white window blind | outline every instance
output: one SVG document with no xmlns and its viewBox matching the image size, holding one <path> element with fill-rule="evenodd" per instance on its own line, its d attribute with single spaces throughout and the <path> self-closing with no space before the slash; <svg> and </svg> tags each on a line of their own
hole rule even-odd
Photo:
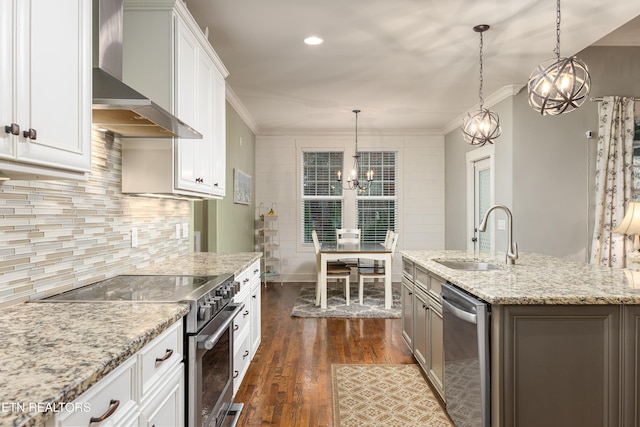
<svg viewBox="0 0 640 427">
<path fill-rule="evenodd" d="M 343 208 L 343 198 L 342 187 L 336 182 L 337 172 L 342 170 L 343 152 L 302 152 L 302 224 L 302 237 L 303 243 L 312 243 L 311 231 L 315 229 L 320 241 L 335 241 L 335 228 L 342 228 Z"/>
<path fill-rule="evenodd" d="M 361 230 L 361 242 L 383 243 L 385 239 L 387 230 L 396 231 L 397 219 L 397 152 L 388 151 L 386 152 L 360 152 L 360 162 L 359 179 L 366 180 L 366 171 L 373 170 L 374 178 L 369 188 L 357 194 L 356 223 Z"/>
</svg>

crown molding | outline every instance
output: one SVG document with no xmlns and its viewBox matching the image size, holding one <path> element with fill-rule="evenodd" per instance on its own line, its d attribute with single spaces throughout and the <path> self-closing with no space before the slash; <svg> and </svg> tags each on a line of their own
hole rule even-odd
<svg viewBox="0 0 640 427">
<path fill-rule="evenodd" d="M 225 87 L 226 85 L 225 95 L 226 99 L 245 123 L 255 135 L 258 133 L 258 126 L 256 122 L 246 108 L 242 102 L 235 93 L 230 86 L 226 82 Z"/>
<path fill-rule="evenodd" d="M 260 137 L 281 136 L 289 136 L 322 137 L 347 137 L 351 138 L 354 134 L 354 130 L 336 129 L 309 129 L 304 128 L 300 129 L 261 129 L 259 134 L 255 135 Z M 440 130 L 426 129 L 384 129 L 366 130 L 358 129 L 358 136 L 363 136 L 367 137 L 378 136 L 382 137 L 387 136 L 444 136 Z"/>
</svg>

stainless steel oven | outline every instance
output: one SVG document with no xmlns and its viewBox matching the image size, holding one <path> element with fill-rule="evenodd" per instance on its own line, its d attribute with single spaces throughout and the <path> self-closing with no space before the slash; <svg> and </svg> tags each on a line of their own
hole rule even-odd
<svg viewBox="0 0 640 427">
<path fill-rule="evenodd" d="M 231 273 L 214 276 L 128 275 L 118 276 L 43 299 L 39 302 L 163 302 L 176 302 L 181 301 L 189 303 L 190 310 L 184 319 L 186 388 L 185 397 L 185 425 L 192 427 L 219 427 L 236 425 L 243 405 L 232 403 L 233 385 L 233 319 L 243 309 L 244 305 L 233 304 L 232 300 L 240 285 Z"/>
<path fill-rule="evenodd" d="M 196 333 L 187 335 L 187 364 L 188 368 L 187 385 L 187 402 L 190 402 L 187 409 L 187 417 L 190 426 L 220 427 L 226 423 L 236 424 L 233 420 L 235 414 L 239 416 L 242 407 L 233 403 L 233 321 L 237 314 L 244 308 L 244 304 L 229 304 L 218 313 L 209 323 Z"/>
</svg>

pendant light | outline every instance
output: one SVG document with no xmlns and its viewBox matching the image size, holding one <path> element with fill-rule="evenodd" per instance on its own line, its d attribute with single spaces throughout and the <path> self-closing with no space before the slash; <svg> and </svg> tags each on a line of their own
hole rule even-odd
<svg viewBox="0 0 640 427">
<path fill-rule="evenodd" d="M 361 194 L 368 189 L 373 179 L 373 170 L 366 171 L 366 184 L 359 181 L 360 168 L 359 161 L 360 156 L 358 150 L 358 115 L 362 110 L 352 110 L 356 117 L 355 122 L 355 154 L 353 157 L 354 161 L 352 171 L 347 177 L 347 186 L 342 188 L 346 190 L 358 190 Z M 342 181 L 342 171 L 337 171 L 337 181 L 341 183 Z"/>
<path fill-rule="evenodd" d="M 548 60 L 536 67 L 533 71 L 528 82 L 528 95 L 529 103 L 535 110 L 543 115 L 558 115 L 575 110 L 587 99 L 590 89 L 590 76 L 586 64 L 575 57 L 561 58 L 560 53 L 560 25 L 561 19 L 560 0 L 557 0 L 556 39 L 556 47 L 554 51 L 556 57 Z"/>
<path fill-rule="evenodd" d="M 491 26 L 484 24 L 473 27 L 474 31 L 480 34 L 480 58 L 479 62 L 480 66 L 479 81 L 480 79 L 479 90 L 479 110 L 473 112 L 469 112 L 463 122 L 461 129 L 463 134 L 464 140 L 471 145 L 482 146 L 488 143 L 493 144 L 495 139 L 499 137 L 501 133 L 501 129 L 498 115 L 494 112 L 484 108 L 483 91 L 483 32 L 488 30 Z"/>
</svg>

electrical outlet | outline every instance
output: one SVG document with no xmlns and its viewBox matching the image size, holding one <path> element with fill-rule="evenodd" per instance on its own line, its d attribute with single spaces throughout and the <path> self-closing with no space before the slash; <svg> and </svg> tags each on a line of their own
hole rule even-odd
<svg viewBox="0 0 640 427">
<path fill-rule="evenodd" d="M 182 226 L 182 237 L 184 238 L 188 238 L 189 236 L 189 224 L 187 223 L 183 223 Z"/>
<path fill-rule="evenodd" d="M 497 223 L 497 228 L 500 230 L 505 230 L 506 228 L 506 221 L 504 220 L 498 220 Z"/>
<path fill-rule="evenodd" d="M 176 224 L 175 227 L 175 233 L 174 238 L 179 240 L 181 235 L 181 228 L 180 224 Z"/>
<path fill-rule="evenodd" d="M 132 227 L 131 230 L 131 247 L 134 248 L 138 247 L 138 231 L 137 227 Z"/>
</svg>

